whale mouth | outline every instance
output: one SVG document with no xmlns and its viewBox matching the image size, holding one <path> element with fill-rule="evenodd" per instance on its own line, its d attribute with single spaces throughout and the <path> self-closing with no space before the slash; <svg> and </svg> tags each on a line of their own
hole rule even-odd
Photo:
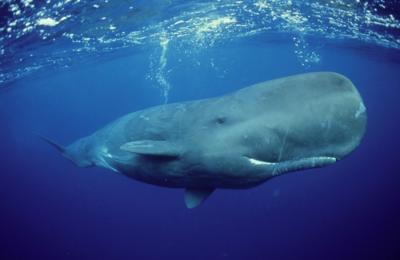
<svg viewBox="0 0 400 260">
<path fill-rule="evenodd" d="M 322 167 L 328 165 L 335 163 L 338 160 L 334 157 L 328 156 L 323 156 L 309 157 L 298 159 L 279 162 L 272 162 L 264 161 L 249 157 L 244 156 L 248 161 L 248 162 L 254 166 L 260 167 L 266 167 L 272 174 L 272 176 L 276 176 L 288 172 L 297 171 L 306 169 Z"/>
</svg>

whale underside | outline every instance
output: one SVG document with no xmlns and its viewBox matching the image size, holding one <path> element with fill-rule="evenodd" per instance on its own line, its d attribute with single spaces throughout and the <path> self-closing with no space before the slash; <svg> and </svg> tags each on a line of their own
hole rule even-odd
<svg viewBox="0 0 400 260">
<path fill-rule="evenodd" d="M 80 167 L 97 166 L 104 167 L 137 180 L 159 186 L 185 188 L 185 203 L 190 208 L 197 206 L 217 188 L 226 188 L 239 189 L 253 187 L 283 173 L 329 165 L 343 158 L 358 146 L 365 132 L 367 119 L 365 106 L 357 90 L 349 79 L 339 74 L 330 72 L 319 72 L 292 76 L 256 84 L 222 96 L 213 98 L 158 106 L 131 113 L 118 119 L 92 134 L 64 147 L 46 138 L 43 138 L 55 147 L 67 158 Z"/>
</svg>

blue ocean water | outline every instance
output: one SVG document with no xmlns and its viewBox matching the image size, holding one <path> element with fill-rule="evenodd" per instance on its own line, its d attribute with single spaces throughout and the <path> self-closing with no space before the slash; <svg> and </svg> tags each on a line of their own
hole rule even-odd
<svg viewBox="0 0 400 260">
<path fill-rule="evenodd" d="M 0 6 L 0 145 L 0 259 L 400 259 L 400 177 L 398 168 L 400 139 L 400 101 L 400 7 L 396 1 L 173 1 L 85 1 L 79 0 L 49 1 L 1 1 Z M 361 144 L 350 156 L 331 166 L 283 175 L 254 188 L 245 190 L 218 190 L 198 208 L 188 211 L 183 202 L 183 190 L 157 187 L 131 180 L 105 169 L 76 167 L 39 139 L 34 133 L 39 133 L 65 144 L 87 135 L 126 113 L 156 105 L 217 96 L 261 81 L 312 71 L 334 71 L 346 75 L 357 87 L 364 100 L 368 115 L 367 132 Z"/>
</svg>

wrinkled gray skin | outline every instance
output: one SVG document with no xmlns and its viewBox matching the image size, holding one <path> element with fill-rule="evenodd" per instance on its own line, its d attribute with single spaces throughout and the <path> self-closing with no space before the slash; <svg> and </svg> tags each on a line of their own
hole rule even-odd
<svg viewBox="0 0 400 260">
<path fill-rule="evenodd" d="M 161 186 L 176 187 L 198 190 L 212 190 L 216 188 L 232 188 L 236 189 L 252 187 L 282 173 L 323 166 L 331 164 L 347 155 L 358 146 L 365 132 L 367 116 L 361 97 L 350 80 L 339 74 L 327 72 L 303 74 L 259 83 L 220 97 L 154 107 L 129 114 L 113 122 L 89 136 L 75 142 L 66 148 L 61 148 L 64 156 L 70 159 L 79 166 L 100 166 L 108 168 L 140 181 Z"/>
</svg>

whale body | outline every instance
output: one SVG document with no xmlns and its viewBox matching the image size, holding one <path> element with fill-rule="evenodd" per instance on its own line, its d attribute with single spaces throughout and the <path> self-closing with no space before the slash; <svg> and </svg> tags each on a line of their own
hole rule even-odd
<svg viewBox="0 0 400 260">
<path fill-rule="evenodd" d="M 346 156 L 358 146 L 365 132 L 367 119 L 365 106 L 357 90 L 349 79 L 339 74 L 330 72 L 317 72 L 297 75 L 259 83 L 220 97 L 158 106 L 131 113 L 120 118 L 88 136 L 78 140 L 66 147 L 44 138 L 75 164 L 82 167 L 97 166 L 106 168 L 143 182 L 168 187 L 185 188 L 185 201 L 188 208 L 196 207 L 217 188 L 241 189 L 255 186 L 284 173 L 324 166 L 332 164 Z"/>
</svg>

